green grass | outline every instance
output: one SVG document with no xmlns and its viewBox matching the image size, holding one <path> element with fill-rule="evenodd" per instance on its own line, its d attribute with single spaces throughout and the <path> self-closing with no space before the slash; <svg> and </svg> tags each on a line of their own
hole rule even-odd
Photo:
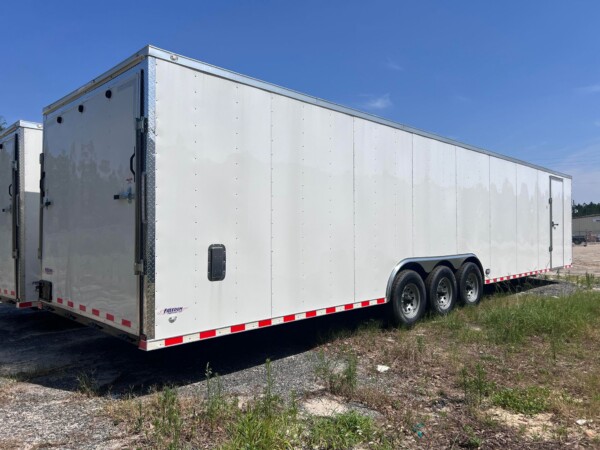
<svg viewBox="0 0 600 450">
<path fill-rule="evenodd" d="M 526 338 L 534 336 L 550 338 L 554 342 L 571 338 L 582 334 L 592 326 L 593 318 L 600 319 L 600 293 L 590 292 L 579 292 L 574 294 L 560 298 L 552 298 L 533 296 L 525 296 L 514 298 L 502 299 L 492 306 L 485 305 L 480 312 L 479 317 L 482 324 L 486 329 L 488 338 L 495 344 L 521 344 Z"/>
<path fill-rule="evenodd" d="M 480 341 L 482 337 L 492 344 L 516 346 L 524 343 L 526 339 L 533 337 L 541 338 L 550 342 L 554 355 L 563 342 L 586 335 L 600 319 L 600 291 L 580 291 L 573 294 L 558 298 L 524 294 L 517 296 L 495 296 L 484 300 L 478 308 L 463 308 L 455 311 L 446 317 L 434 318 L 432 324 L 450 331 L 452 338 L 469 343 Z"/>
<path fill-rule="evenodd" d="M 176 388 L 166 387 L 144 401 L 137 399 L 127 399 L 111 403 L 108 413 L 115 424 L 123 422 L 129 426 L 130 431 L 137 434 L 142 448 L 178 449 L 197 448 L 220 448 L 224 450 L 244 449 L 261 450 L 301 448 L 344 449 L 362 445 L 371 448 L 388 448 L 386 438 L 371 418 L 353 411 L 331 417 L 317 417 L 301 414 L 293 393 L 289 399 L 285 399 L 273 392 L 273 377 L 271 365 L 267 359 L 266 365 L 266 384 L 261 395 L 239 408 L 236 397 L 227 397 L 224 393 L 218 376 L 207 366 L 207 390 L 205 399 L 179 397 Z M 340 384 L 350 383 L 349 379 L 356 381 L 356 357 L 348 353 L 346 361 L 351 363 L 340 373 Z"/>
<path fill-rule="evenodd" d="M 371 418 L 366 416 L 361 415 L 354 411 L 350 411 L 333 417 L 317 417 L 310 419 L 308 423 L 309 432 L 306 442 L 310 448 L 327 449 L 335 450 L 352 448 L 363 442 L 371 442 L 379 439 L 380 434 Z"/>
<path fill-rule="evenodd" d="M 517 413 L 532 415 L 548 411 L 549 407 L 549 398 L 550 392 L 547 388 L 533 386 L 526 388 L 507 388 L 499 390 L 491 396 L 492 404 Z"/>
</svg>

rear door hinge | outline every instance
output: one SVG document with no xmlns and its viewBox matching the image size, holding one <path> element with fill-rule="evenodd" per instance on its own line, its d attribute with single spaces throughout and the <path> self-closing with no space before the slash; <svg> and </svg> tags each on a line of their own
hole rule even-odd
<svg viewBox="0 0 600 450">
<path fill-rule="evenodd" d="M 141 132 L 142 133 L 146 133 L 148 130 L 148 119 L 145 117 L 141 117 L 136 120 L 136 130 Z"/>
<path fill-rule="evenodd" d="M 550 196 L 549 200 L 549 204 L 552 204 L 552 199 Z"/>
</svg>

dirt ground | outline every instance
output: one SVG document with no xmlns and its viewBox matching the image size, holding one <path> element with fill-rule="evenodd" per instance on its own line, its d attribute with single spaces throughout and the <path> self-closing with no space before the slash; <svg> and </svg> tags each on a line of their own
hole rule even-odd
<svg viewBox="0 0 600 450">
<path fill-rule="evenodd" d="M 46 312 L 34 310 L 17 310 L 9 305 L 0 305 L 0 400 L 0 449 L 91 448 L 115 449 L 135 446 L 134 439 L 121 424 L 116 424 L 105 412 L 108 403 L 128 395 L 145 396 L 151 389 L 167 385 L 176 386 L 181 395 L 204 392 L 207 364 L 220 375 L 225 391 L 243 398 L 249 398 L 261 392 L 265 383 L 265 360 L 270 359 L 272 363 L 274 390 L 287 397 L 292 391 L 306 400 L 306 410 L 331 407 L 344 409 L 350 407 L 337 399 L 331 400 L 319 378 L 315 375 L 324 335 L 333 329 L 353 330 L 371 318 L 381 319 L 385 312 L 380 306 L 212 340 L 155 352 L 145 353 L 120 340 Z M 574 246 L 573 274 L 593 273 L 600 278 L 600 245 Z M 519 434 L 506 436 L 502 430 L 496 430 L 488 435 L 486 448 L 519 448 Z M 562 282 L 532 288 L 542 295 L 559 296 L 572 291 L 572 285 Z M 455 400 L 447 399 L 422 406 L 436 414 L 447 409 L 446 405 Z M 366 373 L 363 382 L 385 383 L 385 374 Z M 425 375 L 440 384 L 443 368 L 438 367 Z M 399 392 L 396 387 L 390 386 L 389 393 L 419 397 L 418 385 L 415 392 Z M 89 396 L 82 392 L 91 381 L 97 395 Z M 530 448 L 559 448 L 561 445 L 547 444 Z M 406 447 L 422 447 L 423 443 L 416 440 Z M 518 291 L 523 286 L 518 279 L 513 281 Z"/>
<path fill-rule="evenodd" d="M 597 277 L 600 277 L 600 243 L 590 243 L 586 246 L 580 245 L 573 245 L 573 267 L 568 270 L 571 274 L 578 275 L 585 275 L 585 273 L 593 274 Z"/>
</svg>

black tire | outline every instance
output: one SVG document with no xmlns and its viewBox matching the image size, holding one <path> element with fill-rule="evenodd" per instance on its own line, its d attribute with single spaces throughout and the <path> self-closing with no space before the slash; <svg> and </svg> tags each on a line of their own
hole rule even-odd
<svg viewBox="0 0 600 450">
<path fill-rule="evenodd" d="M 478 304 L 482 298 L 483 290 L 483 276 L 478 266 L 471 262 L 465 262 L 455 274 L 458 286 L 458 297 L 461 304 L 467 306 L 473 306 Z"/>
<path fill-rule="evenodd" d="M 452 311 L 456 304 L 457 300 L 457 283 L 453 271 L 445 266 L 438 266 L 429 274 L 425 282 L 428 302 L 433 313 L 442 315 L 446 315 Z"/>
<path fill-rule="evenodd" d="M 424 282 L 420 276 L 415 271 L 409 270 L 404 270 L 397 274 L 392 286 L 391 293 L 392 298 L 390 303 L 391 307 L 391 313 L 394 324 L 398 325 L 411 326 L 415 324 L 425 313 L 427 306 L 427 302 Z"/>
</svg>

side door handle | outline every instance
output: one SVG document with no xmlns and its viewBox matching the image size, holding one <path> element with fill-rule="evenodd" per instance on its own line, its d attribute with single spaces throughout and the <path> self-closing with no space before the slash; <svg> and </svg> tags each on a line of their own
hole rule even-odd
<svg viewBox="0 0 600 450">
<path fill-rule="evenodd" d="M 113 197 L 114 200 L 126 200 L 129 202 L 127 203 L 132 203 L 133 199 L 135 198 L 135 194 L 133 192 L 131 187 L 129 187 L 126 191 L 119 193 L 115 194 Z"/>
</svg>

